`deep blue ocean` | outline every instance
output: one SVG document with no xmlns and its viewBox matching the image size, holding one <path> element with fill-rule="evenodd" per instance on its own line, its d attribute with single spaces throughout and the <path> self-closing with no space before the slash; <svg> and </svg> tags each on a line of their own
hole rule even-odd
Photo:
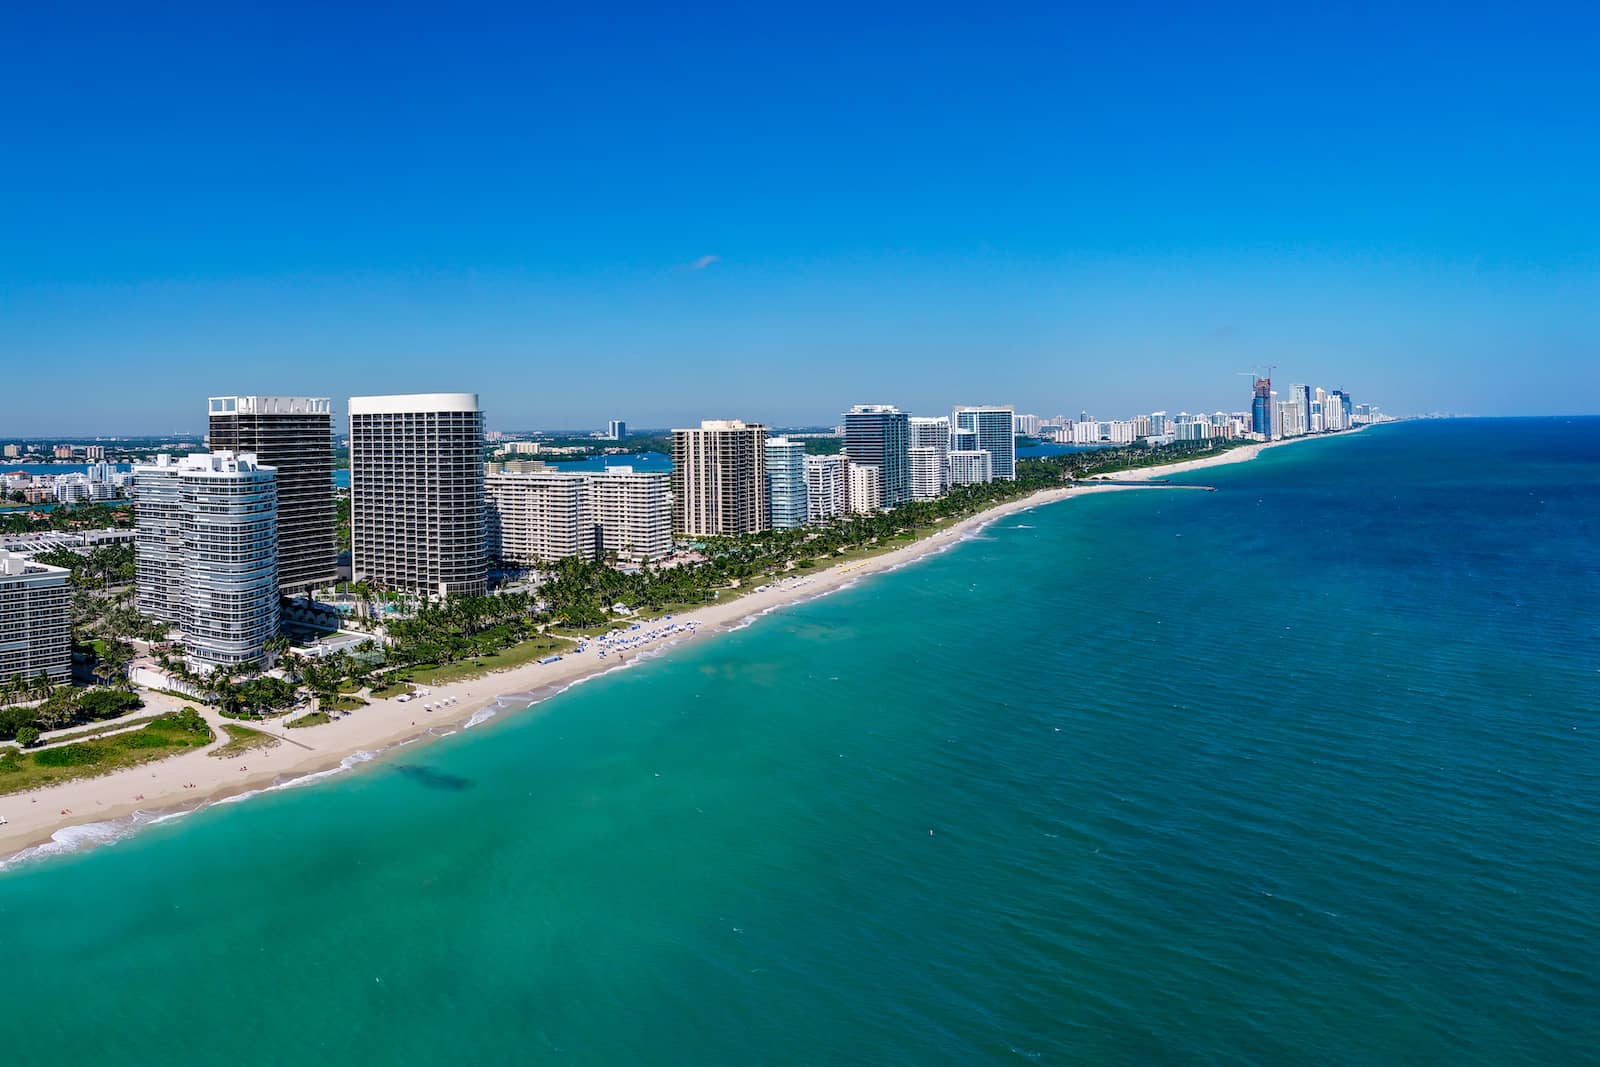
<svg viewBox="0 0 1600 1067">
<path fill-rule="evenodd" d="M 26 864 L 0 874 L 0 989 L 7 1064 L 570 1063 L 1575 1064 L 1600 1057 L 1600 418 L 1405 423 L 1269 451 L 1256 461 L 1192 474 L 1218 491 L 1141 490 L 1092 496 L 1008 517 L 945 553 L 617 673 L 427 747 L 410 747 L 334 778 L 182 818 L 93 851 Z"/>
</svg>

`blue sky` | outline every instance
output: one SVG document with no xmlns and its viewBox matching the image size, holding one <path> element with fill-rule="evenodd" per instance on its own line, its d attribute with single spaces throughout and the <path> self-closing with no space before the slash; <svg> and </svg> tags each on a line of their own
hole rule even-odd
<svg viewBox="0 0 1600 1067">
<path fill-rule="evenodd" d="M 930 413 L 957 402 L 1000 401 L 1043 414 L 1245 407 L 1251 366 L 1278 363 L 1277 379 L 1343 387 L 1390 410 L 1528 414 L 1600 411 L 1600 18 L 1591 6 L 1133 5 L 1075 12 L 1072 5 L 633 9 L 232 7 L 12 10 L 0 46 L 0 435 L 183 430 L 201 426 L 206 395 L 240 391 L 345 396 L 362 392 L 478 390 L 493 426 L 665 425 L 708 416 L 823 423 L 852 401 L 891 402 Z"/>
</svg>

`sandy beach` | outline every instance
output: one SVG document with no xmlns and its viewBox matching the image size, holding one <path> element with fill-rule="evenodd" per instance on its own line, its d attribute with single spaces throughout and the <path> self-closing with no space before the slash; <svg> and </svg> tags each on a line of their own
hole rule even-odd
<svg viewBox="0 0 1600 1067">
<path fill-rule="evenodd" d="M 276 746 L 226 760 L 208 754 L 227 740 L 216 710 L 196 705 L 220 737 L 212 747 L 102 776 L 0 797 L 0 868 L 13 859 L 72 850 L 121 837 L 142 825 L 227 798 L 318 777 L 366 762 L 409 742 L 420 742 L 480 725 L 496 715 L 513 715 L 581 680 L 686 642 L 701 641 L 782 606 L 818 597 L 847 584 L 944 550 L 992 522 L 1025 510 L 1092 493 L 1139 490 L 1128 486 L 1081 486 L 1040 492 L 987 510 L 904 547 L 874 557 L 800 575 L 663 620 L 650 620 L 628 634 L 628 648 L 606 651 L 597 640 L 551 664 L 532 663 L 474 679 L 434 687 L 408 702 L 385 698 L 328 724 L 288 731 L 272 723 L 247 723 L 280 739 Z M 1117 474 L 1119 480 L 1138 481 L 1252 459 L 1265 449 L 1295 442 L 1253 444 L 1201 459 Z M 448 704 L 442 710 L 424 711 L 428 705 Z"/>
</svg>

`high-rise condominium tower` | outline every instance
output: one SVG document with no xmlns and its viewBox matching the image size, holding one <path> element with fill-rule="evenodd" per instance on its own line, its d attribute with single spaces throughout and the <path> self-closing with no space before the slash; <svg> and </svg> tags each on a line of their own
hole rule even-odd
<svg viewBox="0 0 1600 1067">
<path fill-rule="evenodd" d="M 1274 436 L 1273 417 L 1275 413 L 1270 378 L 1257 377 L 1254 381 L 1251 415 L 1251 432 L 1270 439 Z"/>
<path fill-rule="evenodd" d="M 831 455 L 806 455 L 803 460 L 807 492 L 807 518 L 813 522 L 832 520 L 845 515 L 848 509 L 848 484 L 847 459 L 843 454 Z"/>
<path fill-rule="evenodd" d="M 212 449 L 254 454 L 260 463 L 277 469 L 278 513 L 278 568 L 280 592 L 288 597 L 335 581 L 335 505 L 332 481 L 332 412 L 329 398 L 253 396 L 224 396 L 209 399 L 209 444 Z"/>
<path fill-rule="evenodd" d="M 992 480 L 1015 480 L 1015 419 L 1013 407 L 1007 406 L 969 406 L 957 407 L 954 412 L 954 425 L 973 431 L 976 436 L 977 449 L 989 452 L 991 458 Z"/>
<path fill-rule="evenodd" d="M 890 405 L 865 404 L 853 406 L 844 416 L 845 438 L 845 452 L 851 466 L 873 466 L 879 469 L 880 508 L 893 508 L 911 500 L 909 457 L 909 424 L 907 415 Z"/>
<path fill-rule="evenodd" d="M 275 469 L 257 463 L 254 456 L 223 451 L 193 454 L 181 459 L 161 455 L 156 463 L 135 466 L 137 604 L 141 612 L 177 626 L 188 658 L 203 668 L 262 662 L 268 641 L 279 632 Z"/>
<path fill-rule="evenodd" d="M 689 536 L 712 536 L 758 532 L 768 529 L 765 459 L 766 426 L 746 423 L 738 420 L 707 420 L 697 429 L 675 429 L 672 479 L 674 532 Z"/>
<path fill-rule="evenodd" d="M 570 557 L 596 558 L 599 548 L 591 506 L 588 473 L 548 470 L 526 472 L 501 472 L 485 474 L 487 541 L 490 557 L 525 567 Z"/>
<path fill-rule="evenodd" d="M 766 474 L 770 525 L 774 529 L 790 529 L 804 526 L 807 521 L 807 491 L 804 448 L 802 441 L 779 437 L 766 440 Z"/>
<path fill-rule="evenodd" d="M 912 497 L 921 500 L 936 498 L 950 486 L 948 454 L 950 446 L 950 420 L 945 417 L 914 417 L 909 418 L 909 451 Z"/>
<path fill-rule="evenodd" d="M 650 560 L 664 558 L 671 553 L 672 525 L 668 477 L 662 474 L 637 472 L 630 466 L 610 466 L 590 477 L 590 490 L 594 520 L 599 529 L 601 552 L 621 559 Z"/>
<path fill-rule="evenodd" d="M 484 417 L 472 392 L 355 397 L 350 398 L 352 575 L 382 588 L 430 596 L 481 595 L 487 592 L 482 451 Z"/>
<path fill-rule="evenodd" d="M 42 672 L 55 684 L 70 680 L 72 660 L 69 615 L 70 592 L 68 584 L 69 572 L 63 568 L 44 565 L 0 549 L 0 684 L 21 676 L 29 682 Z"/>
<path fill-rule="evenodd" d="M 985 450 L 953 450 L 949 456 L 952 473 L 952 483 L 956 485 L 985 483 L 993 480 L 992 455 Z"/>
</svg>

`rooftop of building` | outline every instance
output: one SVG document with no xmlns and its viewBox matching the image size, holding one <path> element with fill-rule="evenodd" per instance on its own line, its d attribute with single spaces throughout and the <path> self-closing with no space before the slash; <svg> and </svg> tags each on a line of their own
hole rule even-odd
<svg viewBox="0 0 1600 1067">
<path fill-rule="evenodd" d="M 331 414 L 331 398 L 322 397 L 238 396 L 209 397 L 209 415 L 308 415 Z"/>
<path fill-rule="evenodd" d="M 724 419 L 722 420 L 702 420 L 698 429 L 704 431 L 766 430 L 765 424 L 755 423 L 748 423 L 738 419 Z M 691 432 L 687 430 L 675 429 L 674 432 Z"/>
<path fill-rule="evenodd" d="M 66 569 L 35 562 L 27 557 L 0 548 L 0 576 L 11 577 L 19 577 L 31 574 L 54 574 L 65 576 L 69 573 Z"/>
<path fill-rule="evenodd" d="M 479 399 L 477 393 L 419 393 L 353 397 L 349 398 L 349 412 L 350 416 L 365 415 L 421 413 L 475 413 L 479 411 Z"/>
</svg>

